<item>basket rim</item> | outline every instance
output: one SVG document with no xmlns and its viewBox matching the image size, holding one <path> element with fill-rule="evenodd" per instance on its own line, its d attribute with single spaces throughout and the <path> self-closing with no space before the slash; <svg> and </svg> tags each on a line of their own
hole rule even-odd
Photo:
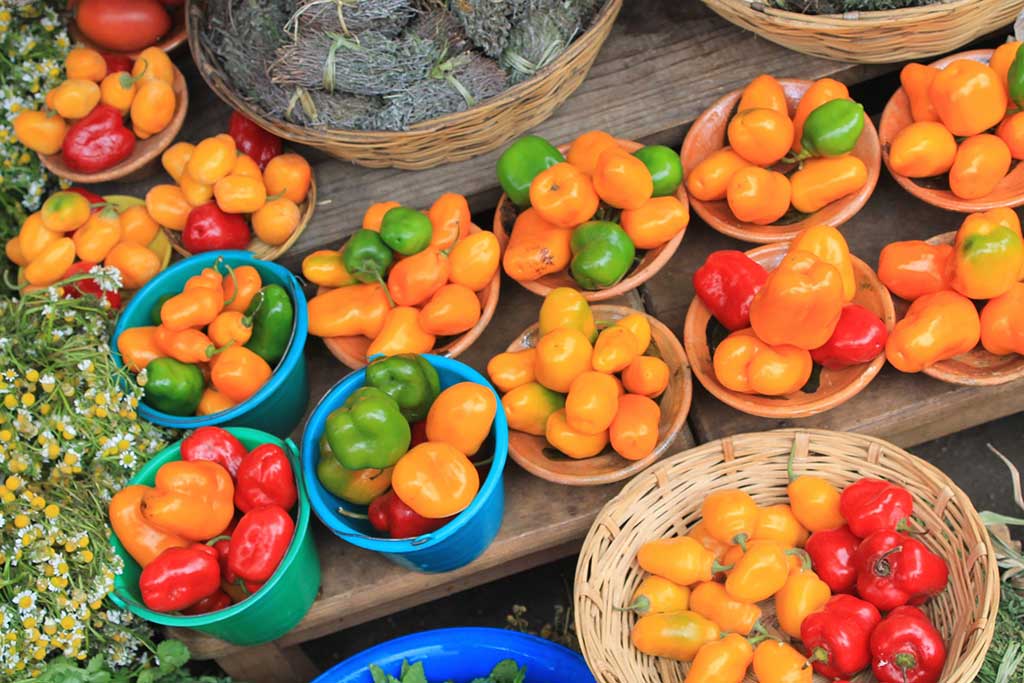
<svg viewBox="0 0 1024 683">
<path fill-rule="evenodd" d="M 863 27 L 869 24 L 881 25 L 890 23 L 896 20 L 914 21 L 934 15 L 955 13 L 962 8 L 984 2 L 997 7 L 1000 0 L 945 0 L 941 3 L 907 8 L 886 10 L 856 10 L 845 13 L 821 14 L 805 14 L 768 6 L 761 0 L 703 0 L 710 6 L 719 5 L 728 6 L 732 11 L 749 13 L 750 16 L 769 17 L 782 23 L 787 22 L 820 29 L 830 27 L 840 26 L 849 27 L 853 21 Z"/>
</svg>

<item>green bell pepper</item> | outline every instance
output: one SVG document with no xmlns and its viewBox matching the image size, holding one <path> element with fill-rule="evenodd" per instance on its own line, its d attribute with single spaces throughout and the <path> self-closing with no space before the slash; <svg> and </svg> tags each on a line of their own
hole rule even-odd
<svg viewBox="0 0 1024 683">
<path fill-rule="evenodd" d="M 150 310 L 150 317 L 152 324 L 157 326 L 162 325 L 161 310 L 164 303 L 176 294 L 169 292 L 161 295 Z"/>
<path fill-rule="evenodd" d="M 328 492 L 345 501 L 358 505 L 369 505 L 373 500 L 390 489 L 392 469 L 382 469 L 349 470 L 342 466 L 331 450 L 326 438 L 321 438 L 317 474 L 319 481 Z"/>
<path fill-rule="evenodd" d="M 1018 50 L 1008 72 L 1007 80 L 1009 96 L 1012 102 L 1019 108 L 1024 108 L 1024 50 Z"/>
<path fill-rule="evenodd" d="M 326 419 L 324 433 L 331 449 L 342 466 L 351 470 L 371 468 L 383 469 L 392 466 L 408 451 L 411 440 L 411 430 L 396 401 L 382 391 L 374 387 L 365 386 L 355 390 L 342 407 L 332 412 Z"/>
<path fill-rule="evenodd" d="M 515 205 L 521 208 L 530 207 L 529 191 L 532 181 L 540 172 L 565 161 L 564 155 L 546 140 L 536 135 L 526 135 L 517 139 L 504 151 L 497 163 L 497 175 L 504 192 Z"/>
<path fill-rule="evenodd" d="M 344 247 L 343 256 L 343 264 L 348 272 L 357 280 L 364 283 L 383 282 L 384 277 L 393 260 L 393 253 L 381 238 L 380 234 L 370 230 L 362 229 L 355 232 Z"/>
<path fill-rule="evenodd" d="M 437 371 L 424 357 L 417 354 L 402 354 L 373 360 L 366 368 L 366 385 L 381 390 L 397 402 L 402 414 L 410 423 L 425 419 L 431 405 L 440 393 L 440 381 Z"/>
<path fill-rule="evenodd" d="M 570 246 L 573 256 L 571 263 L 571 273 L 575 281 L 584 289 L 593 290 L 610 287 L 622 279 L 632 265 L 635 254 L 635 246 L 624 230 L 617 224 L 604 221 L 591 221 L 580 226 L 573 231 Z"/>
<path fill-rule="evenodd" d="M 853 150 L 863 130 L 865 123 L 864 107 L 860 104 L 846 99 L 837 99 L 825 103 L 814 110 L 807 118 L 804 124 L 801 141 L 803 159 L 812 156 L 820 156 L 831 157 L 846 154 Z"/>
<path fill-rule="evenodd" d="M 679 154 L 667 146 L 661 145 L 650 145 L 637 150 L 633 155 L 644 163 L 651 175 L 654 183 L 653 197 L 669 196 L 675 194 L 683 179 L 683 170 Z"/>
<path fill-rule="evenodd" d="M 381 240 L 394 251 L 406 256 L 412 255 L 421 251 L 430 245 L 432 237 L 432 225 L 430 219 L 422 212 L 409 208 L 400 206 L 391 209 L 386 212 L 382 220 L 380 232 Z"/>
<path fill-rule="evenodd" d="M 244 314 L 252 320 L 252 334 L 245 346 L 268 362 L 273 367 L 284 355 L 292 335 L 294 323 L 294 308 L 290 297 L 284 288 L 276 284 L 269 284 L 261 289 L 253 298 Z"/>
<path fill-rule="evenodd" d="M 143 401 L 155 410 L 175 416 L 193 416 L 199 405 L 205 386 L 205 382 L 202 373 L 197 365 L 183 363 L 169 357 L 161 357 L 153 360 L 145 367 L 146 381 L 144 388 Z"/>
</svg>

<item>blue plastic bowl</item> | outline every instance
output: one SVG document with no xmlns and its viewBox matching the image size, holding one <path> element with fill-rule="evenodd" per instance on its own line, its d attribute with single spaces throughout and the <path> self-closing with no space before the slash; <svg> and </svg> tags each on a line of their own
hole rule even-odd
<svg viewBox="0 0 1024 683">
<path fill-rule="evenodd" d="M 180 292 L 188 279 L 221 258 L 233 268 L 246 265 L 256 268 L 265 284 L 278 284 L 285 288 L 293 301 L 295 320 L 292 335 L 285 353 L 267 383 L 249 399 L 227 410 L 204 416 L 175 416 L 157 410 L 142 402 L 138 413 L 145 419 L 160 425 L 186 430 L 209 425 L 251 427 L 285 438 L 294 430 L 304 416 L 309 396 L 309 390 L 304 349 L 308 332 L 308 316 L 305 297 L 297 278 L 285 268 L 275 263 L 257 259 L 248 251 L 228 250 L 202 253 L 180 261 L 156 276 L 132 297 L 121 314 L 114 332 L 111 345 L 116 363 L 121 367 L 122 361 L 115 341 L 124 330 L 135 327 L 151 325 L 151 310 L 163 294 Z"/>
<path fill-rule="evenodd" d="M 453 681 L 457 683 L 469 683 L 473 678 L 486 676 L 500 660 L 513 659 L 526 668 L 526 680 L 530 683 L 595 683 L 595 679 L 581 656 L 557 644 L 538 637 L 513 631 L 489 628 L 450 628 L 423 632 L 395 639 L 370 648 L 340 663 L 314 680 L 313 683 L 372 683 L 369 665 L 375 664 L 391 675 L 398 677 L 403 659 L 411 663 L 423 662 L 427 681 Z"/>
<path fill-rule="evenodd" d="M 324 525 L 340 538 L 359 547 L 379 552 L 401 566 L 421 572 L 436 573 L 450 571 L 470 563 L 485 551 L 500 530 L 504 509 L 503 472 L 507 457 L 508 429 L 504 411 L 498 410 L 490 433 L 480 450 L 485 453 L 494 453 L 490 470 L 477 495 L 468 508 L 439 530 L 411 539 L 391 539 L 378 537 L 368 521 L 339 514 L 338 509 L 343 508 L 351 512 L 365 513 L 366 508 L 343 501 L 326 490 L 321 484 L 316 473 L 319 456 L 319 444 L 328 415 L 343 404 L 351 394 L 365 384 L 365 368 L 351 373 L 334 386 L 322 399 L 309 419 L 302 438 L 302 467 L 306 486 L 314 512 Z M 466 381 L 481 384 L 493 392 L 500 405 L 500 399 L 492 386 L 480 373 L 459 361 L 434 355 L 423 355 L 438 371 L 442 389 Z"/>
</svg>

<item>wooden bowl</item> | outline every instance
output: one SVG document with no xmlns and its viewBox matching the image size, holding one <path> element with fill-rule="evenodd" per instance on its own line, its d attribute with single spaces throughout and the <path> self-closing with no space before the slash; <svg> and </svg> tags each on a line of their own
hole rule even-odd
<svg viewBox="0 0 1024 683">
<path fill-rule="evenodd" d="M 165 36 L 153 46 L 160 48 L 166 52 L 170 52 L 187 41 L 187 24 L 185 16 L 185 7 L 183 3 L 180 7 L 168 8 L 172 22 L 171 27 Z M 135 59 L 141 51 L 122 52 L 97 45 L 91 41 L 79 30 L 75 21 L 71 20 L 69 24 L 69 34 L 74 44 L 94 49 L 102 53 L 117 54 L 123 54 Z M 76 2 L 69 2 L 69 8 L 73 8 Z"/>
<path fill-rule="evenodd" d="M 543 436 L 537 436 L 514 430 L 509 430 L 509 455 L 522 467 L 534 475 L 551 482 L 572 486 L 593 486 L 617 482 L 631 477 L 657 461 L 675 440 L 686 421 L 692 398 L 692 382 L 689 364 L 678 338 L 669 328 L 649 314 L 652 344 L 657 355 L 668 364 L 671 372 L 668 387 L 658 400 L 661 407 L 658 443 L 653 451 L 643 459 L 631 461 L 620 456 L 608 446 L 603 453 L 593 457 L 577 460 L 569 458 L 550 446 Z M 610 305 L 597 305 L 592 307 L 599 329 L 639 311 L 630 307 Z M 538 340 L 539 326 L 535 324 L 523 332 L 506 350 L 512 352 L 534 347 Z"/>
<path fill-rule="evenodd" d="M 792 240 L 801 230 L 815 225 L 826 224 L 838 227 L 854 216 L 866 203 L 874 190 L 880 174 L 880 148 L 878 134 L 870 117 L 865 116 L 865 127 L 852 153 L 864 162 L 868 171 L 867 183 L 858 191 L 835 201 L 816 212 L 794 222 L 763 225 L 739 221 L 732 213 L 726 200 L 706 202 L 691 198 L 691 202 L 696 213 L 716 231 L 742 241 L 757 243 L 768 243 Z M 721 98 L 703 113 L 692 125 L 683 143 L 681 154 L 685 178 L 703 160 L 726 145 L 727 129 L 743 91 L 736 90 Z M 800 100 L 814 82 L 808 80 L 780 79 L 792 116 Z"/>
<path fill-rule="evenodd" d="M 604 301 L 621 295 L 636 288 L 650 279 L 669 261 L 678 248 L 686 232 L 685 226 L 676 236 L 658 248 L 644 251 L 637 250 L 643 257 L 621 281 L 605 289 L 597 290 L 584 290 L 576 282 L 567 270 L 547 275 L 532 281 L 517 281 L 521 286 L 540 296 L 545 296 L 554 289 L 560 287 L 569 287 L 580 291 L 584 298 L 590 302 Z M 519 211 L 503 192 L 494 212 L 493 231 L 498 239 L 503 252 L 506 246 Z M 621 148 L 631 153 L 644 146 L 632 141 L 616 139 Z M 689 209 L 688 200 L 685 189 L 685 183 L 681 183 L 675 195 L 678 200 Z M 569 144 L 559 146 L 559 150 L 564 154 L 569 150 Z"/>
<path fill-rule="evenodd" d="M 451 358 L 456 358 L 479 338 L 493 316 L 499 299 L 501 264 L 489 284 L 476 293 L 481 303 L 481 317 L 473 328 L 452 338 L 441 346 L 436 346 L 431 353 Z M 330 352 L 344 364 L 353 369 L 358 369 L 367 365 L 366 353 L 372 340 L 362 335 L 352 336 L 326 337 L 323 341 Z M 482 230 L 474 224 L 471 228 L 471 234 Z M 317 294 L 326 292 L 330 289 L 321 287 Z"/>
<path fill-rule="evenodd" d="M 909 100 L 904 90 L 900 87 L 887 103 L 880 120 L 879 131 L 883 159 L 890 173 L 903 188 L 922 201 L 946 210 L 964 213 L 980 212 L 999 207 L 1015 207 L 1024 205 L 1024 164 L 1014 161 L 1010 171 L 989 195 L 978 199 L 970 200 L 959 198 L 950 191 L 945 181 L 937 186 L 936 179 L 913 179 L 896 173 L 890 164 L 889 152 L 892 141 L 901 130 L 913 122 Z M 930 65 L 940 69 L 959 59 L 968 59 L 988 64 L 994 50 L 973 50 L 952 55 L 934 62 Z"/>
<path fill-rule="evenodd" d="M 821 370 L 817 389 L 812 392 L 800 391 L 789 395 L 773 397 L 735 392 L 724 387 L 715 376 L 706 331 L 712 315 L 699 297 L 695 296 L 690 305 L 684 326 L 684 344 L 696 377 L 709 392 L 724 403 L 742 412 L 763 417 L 777 419 L 802 418 L 828 411 L 847 401 L 865 388 L 884 366 L 886 359 L 884 353 L 868 363 L 833 370 L 816 366 L 816 371 Z M 871 268 L 859 258 L 852 256 L 857 288 L 853 302 L 866 307 L 880 317 L 890 331 L 895 324 L 896 316 L 892 297 Z M 789 248 L 789 243 L 776 243 L 749 250 L 746 254 L 770 271 L 777 267 Z"/>
<path fill-rule="evenodd" d="M 161 131 L 144 140 L 137 139 L 135 147 L 131 155 L 121 162 L 107 169 L 94 173 L 83 173 L 72 170 L 65 163 L 61 154 L 39 155 L 42 164 L 53 173 L 74 183 L 93 184 L 123 179 L 130 175 L 142 176 L 149 175 L 142 170 L 149 164 L 157 160 L 162 153 L 171 143 L 181 130 L 188 107 L 188 91 L 183 74 L 175 67 L 172 87 L 176 98 L 176 108 L 170 123 Z"/>
</svg>

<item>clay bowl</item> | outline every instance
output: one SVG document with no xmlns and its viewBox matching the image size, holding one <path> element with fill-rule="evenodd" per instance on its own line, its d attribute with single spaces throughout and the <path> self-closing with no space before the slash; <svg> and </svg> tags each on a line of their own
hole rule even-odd
<svg viewBox="0 0 1024 683">
<path fill-rule="evenodd" d="M 446 343 L 433 349 L 431 353 L 455 359 L 478 339 L 492 318 L 499 300 L 501 265 L 486 288 L 476 292 L 481 304 L 481 317 L 474 327 L 460 335 L 446 339 Z M 367 365 L 366 353 L 371 341 L 368 337 L 359 335 L 322 338 L 329 351 L 344 364 L 353 369 L 358 369 Z M 481 232 L 480 228 L 473 224 L 471 233 Z M 318 293 L 328 292 L 328 288 L 319 288 Z"/>
<path fill-rule="evenodd" d="M 169 52 L 183 44 L 187 38 L 187 24 L 185 18 L 185 8 L 184 4 L 175 8 L 168 8 L 172 22 L 171 27 L 165 36 L 153 45 Z M 122 52 L 98 46 L 83 35 L 74 21 L 69 21 L 69 33 L 73 43 L 94 49 L 102 53 L 119 54 L 124 54 L 133 58 L 137 57 L 141 50 Z M 69 7 L 73 8 L 75 2 L 70 2 Z"/>
<path fill-rule="evenodd" d="M 173 87 L 176 98 L 176 108 L 170 123 L 160 132 L 144 140 L 137 139 L 135 147 L 131 155 L 120 163 L 105 170 L 94 173 L 83 173 L 72 170 L 65 164 L 61 154 L 39 155 L 42 164 L 55 175 L 69 180 L 75 183 L 92 184 L 124 179 L 132 175 L 136 180 L 148 175 L 147 165 L 157 160 L 162 153 L 171 143 L 181 130 L 188 107 L 188 92 L 184 77 L 179 69 L 175 66 Z"/>
<path fill-rule="evenodd" d="M 937 184 L 934 179 L 912 179 L 894 172 L 890 165 L 889 152 L 891 142 L 902 129 L 913 123 L 909 100 L 904 90 L 900 87 L 887 103 L 880 120 L 879 131 L 883 159 L 890 173 L 899 184 L 912 195 L 929 204 L 946 210 L 967 213 L 979 212 L 999 207 L 1015 207 L 1024 205 L 1024 164 L 1015 162 L 1007 176 L 998 184 L 993 192 L 983 198 L 972 200 L 961 199 L 952 193 L 944 179 Z M 959 59 L 968 59 L 988 64 L 994 50 L 973 50 L 952 55 L 936 61 L 930 65 L 940 69 Z"/>
<path fill-rule="evenodd" d="M 526 289 L 540 296 L 545 296 L 554 289 L 560 287 L 567 287 L 579 290 L 586 300 L 592 302 L 604 301 L 626 293 L 636 288 L 650 279 L 669 261 L 678 248 L 686 232 L 685 226 L 673 239 L 655 249 L 637 252 L 643 257 L 622 280 L 609 288 L 598 290 L 583 290 L 575 281 L 567 270 L 550 274 L 533 281 L 517 282 Z M 519 211 L 503 192 L 494 213 L 493 231 L 504 251 Z M 617 139 L 618 146 L 631 153 L 644 146 L 632 141 Z M 685 183 L 681 183 L 675 195 L 688 209 L 689 205 L 685 189 Z M 559 150 L 564 154 L 568 151 L 569 144 L 559 146 Z"/>
<path fill-rule="evenodd" d="M 678 339 L 672 331 L 649 314 L 653 352 L 667 363 L 671 372 L 668 387 L 658 399 L 661 409 L 658 444 L 650 455 L 640 460 L 630 461 L 620 456 L 608 446 L 604 452 L 591 458 L 575 460 L 562 454 L 548 444 L 545 438 L 513 430 L 509 430 L 509 455 L 523 468 L 538 477 L 555 483 L 572 486 L 596 486 L 620 481 L 631 477 L 657 461 L 671 445 L 685 424 L 692 398 L 692 382 L 689 364 Z M 638 311 L 632 308 L 612 305 L 597 305 L 592 307 L 599 329 Z M 523 332 L 506 350 L 512 352 L 534 347 L 538 340 L 538 325 L 535 324 Z"/>
<path fill-rule="evenodd" d="M 769 243 L 792 240 L 801 230 L 815 225 L 826 224 L 838 227 L 853 217 L 866 203 L 874 190 L 880 174 L 880 148 L 878 134 L 870 118 L 865 116 L 865 127 L 852 153 L 864 162 L 868 171 L 867 182 L 859 191 L 835 201 L 816 212 L 794 222 L 764 225 L 742 222 L 735 218 L 725 200 L 705 202 L 690 198 L 695 212 L 716 231 L 742 241 L 757 243 Z M 686 178 L 700 162 L 726 145 L 727 129 L 742 94 L 742 90 L 736 90 L 721 98 L 703 113 L 692 125 L 680 151 Z M 814 82 L 806 80 L 780 79 L 792 116 L 800 100 Z"/>
<path fill-rule="evenodd" d="M 774 419 L 789 419 L 806 417 L 831 410 L 861 392 L 874 378 L 885 364 L 884 352 L 871 362 L 836 370 L 816 367 L 815 372 L 821 371 L 818 386 L 813 392 L 800 391 L 790 395 L 773 397 L 735 392 L 724 387 L 717 379 L 713 371 L 712 358 L 707 339 L 707 329 L 712 314 L 697 295 L 690 305 L 684 325 L 684 343 L 696 377 L 709 392 L 724 403 L 744 413 Z M 870 267 L 858 258 L 852 257 L 857 286 L 857 292 L 853 301 L 869 309 L 879 316 L 890 330 L 895 325 L 896 315 L 892 298 Z M 788 243 L 778 243 L 755 248 L 745 253 L 770 271 L 777 267 L 789 248 Z"/>
</svg>

